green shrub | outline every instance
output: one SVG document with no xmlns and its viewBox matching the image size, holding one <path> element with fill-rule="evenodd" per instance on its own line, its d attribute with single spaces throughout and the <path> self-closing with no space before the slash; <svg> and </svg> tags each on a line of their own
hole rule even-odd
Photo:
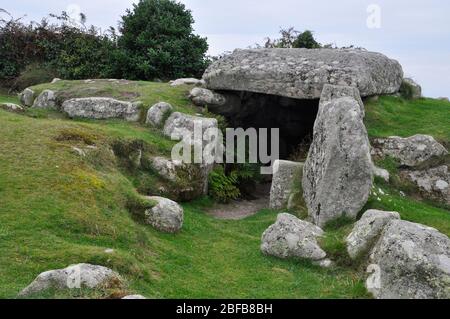
<svg viewBox="0 0 450 319">
<path fill-rule="evenodd" d="M 209 195 L 215 200 L 222 203 L 230 202 L 228 201 L 238 199 L 241 194 L 237 186 L 238 182 L 238 176 L 236 171 L 232 171 L 229 175 L 226 174 L 223 166 L 216 166 L 209 176 Z"/>
<path fill-rule="evenodd" d="M 140 0 L 132 10 L 127 10 L 127 14 L 123 16 L 120 30 L 122 35 L 118 40 L 120 51 L 116 55 L 118 70 L 124 77 L 130 79 L 151 80 L 156 78 L 163 79 L 170 79 L 193 76 L 200 77 L 206 67 L 206 61 L 205 54 L 208 49 L 208 45 L 206 39 L 193 34 L 193 26 L 194 21 L 191 13 L 183 4 L 170 0 Z"/>
</svg>

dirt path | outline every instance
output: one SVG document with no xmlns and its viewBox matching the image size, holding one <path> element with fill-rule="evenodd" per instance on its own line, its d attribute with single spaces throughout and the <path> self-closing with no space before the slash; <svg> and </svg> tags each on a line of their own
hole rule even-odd
<svg viewBox="0 0 450 319">
<path fill-rule="evenodd" d="M 254 194 L 255 198 L 254 200 L 243 200 L 233 201 L 227 204 L 218 204 L 214 205 L 211 209 L 207 211 L 208 214 L 215 217 L 219 219 L 230 220 L 239 220 L 255 215 L 259 210 L 269 208 L 270 184 L 265 184 L 258 186 Z"/>
</svg>

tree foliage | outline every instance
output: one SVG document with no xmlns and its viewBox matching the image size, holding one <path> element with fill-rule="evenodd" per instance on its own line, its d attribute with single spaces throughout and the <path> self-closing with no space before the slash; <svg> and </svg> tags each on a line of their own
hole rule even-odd
<svg viewBox="0 0 450 319">
<path fill-rule="evenodd" d="M 162 79 L 166 80 L 181 77 L 201 76 L 208 63 L 205 54 L 208 48 L 206 39 L 193 34 L 193 18 L 191 13 L 183 4 L 170 0 L 141 0 L 122 17 L 119 35 L 113 27 L 104 32 L 94 26 L 86 27 L 86 17 L 82 12 L 77 24 L 65 11 L 58 15 L 51 14 L 40 22 L 24 23 L 21 18 L 15 19 L 4 10 L 0 8 L 0 82 L 11 87 L 20 76 L 29 80 L 49 69 L 48 76 L 43 77 L 55 76 L 66 79 L 105 78 L 123 78 L 145 80 Z"/>
<path fill-rule="evenodd" d="M 312 31 L 308 30 L 301 32 L 296 30 L 292 27 L 285 29 L 281 29 L 280 32 L 281 38 L 275 39 L 267 38 L 264 47 L 267 48 L 307 48 L 309 49 L 320 48 L 323 46 L 315 40 L 314 36 Z"/>
<path fill-rule="evenodd" d="M 120 30 L 122 35 L 119 39 L 119 46 L 122 51 L 120 57 L 126 63 L 121 63 L 126 78 L 150 79 L 157 78 L 165 79 L 192 76 L 201 76 L 206 66 L 205 52 L 209 49 L 206 39 L 193 34 L 193 26 L 194 21 L 191 13 L 183 4 L 168 0 L 141 0 L 123 16 Z"/>
</svg>

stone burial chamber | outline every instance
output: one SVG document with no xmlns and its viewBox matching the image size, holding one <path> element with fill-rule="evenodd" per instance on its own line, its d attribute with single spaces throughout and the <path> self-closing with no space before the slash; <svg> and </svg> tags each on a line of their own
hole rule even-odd
<svg viewBox="0 0 450 319">
<path fill-rule="evenodd" d="M 288 159 L 300 145 L 312 140 L 314 124 L 318 114 L 319 104 L 323 89 L 326 84 L 358 88 L 361 97 L 367 97 L 386 94 L 393 94 L 399 91 L 403 78 L 402 66 L 396 61 L 388 58 L 382 54 L 356 49 L 248 49 L 237 50 L 210 65 L 203 75 L 204 88 L 194 88 L 190 96 L 195 105 L 207 106 L 209 111 L 222 115 L 226 118 L 229 126 L 246 128 L 280 128 L 280 159 Z"/>
</svg>

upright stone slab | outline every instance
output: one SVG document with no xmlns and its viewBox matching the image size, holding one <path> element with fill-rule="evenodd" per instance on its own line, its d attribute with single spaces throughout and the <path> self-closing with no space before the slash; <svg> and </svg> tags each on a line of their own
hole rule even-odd
<svg viewBox="0 0 450 319">
<path fill-rule="evenodd" d="M 363 116 L 361 101 L 352 95 L 345 96 L 349 89 L 338 86 L 324 88 L 324 97 L 320 103 L 318 115 L 314 127 L 314 136 L 304 168 L 302 183 L 305 201 L 307 205 L 309 214 L 314 223 L 322 227 L 328 222 L 337 218 L 344 216 L 354 219 L 367 202 L 373 182 L 373 165 L 370 153 L 370 145 L 366 129 L 363 122 Z M 331 91 L 336 98 L 329 98 Z"/>
<path fill-rule="evenodd" d="M 270 209 L 284 209 L 287 207 L 294 183 L 296 178 L 300 178 L 303 168 L 303 163 L 294 162 L 281 160 L 277 160 L 274 164 L 274 172 L 273 176 L 271 189 L 270 194 Z"/>
</svg>

